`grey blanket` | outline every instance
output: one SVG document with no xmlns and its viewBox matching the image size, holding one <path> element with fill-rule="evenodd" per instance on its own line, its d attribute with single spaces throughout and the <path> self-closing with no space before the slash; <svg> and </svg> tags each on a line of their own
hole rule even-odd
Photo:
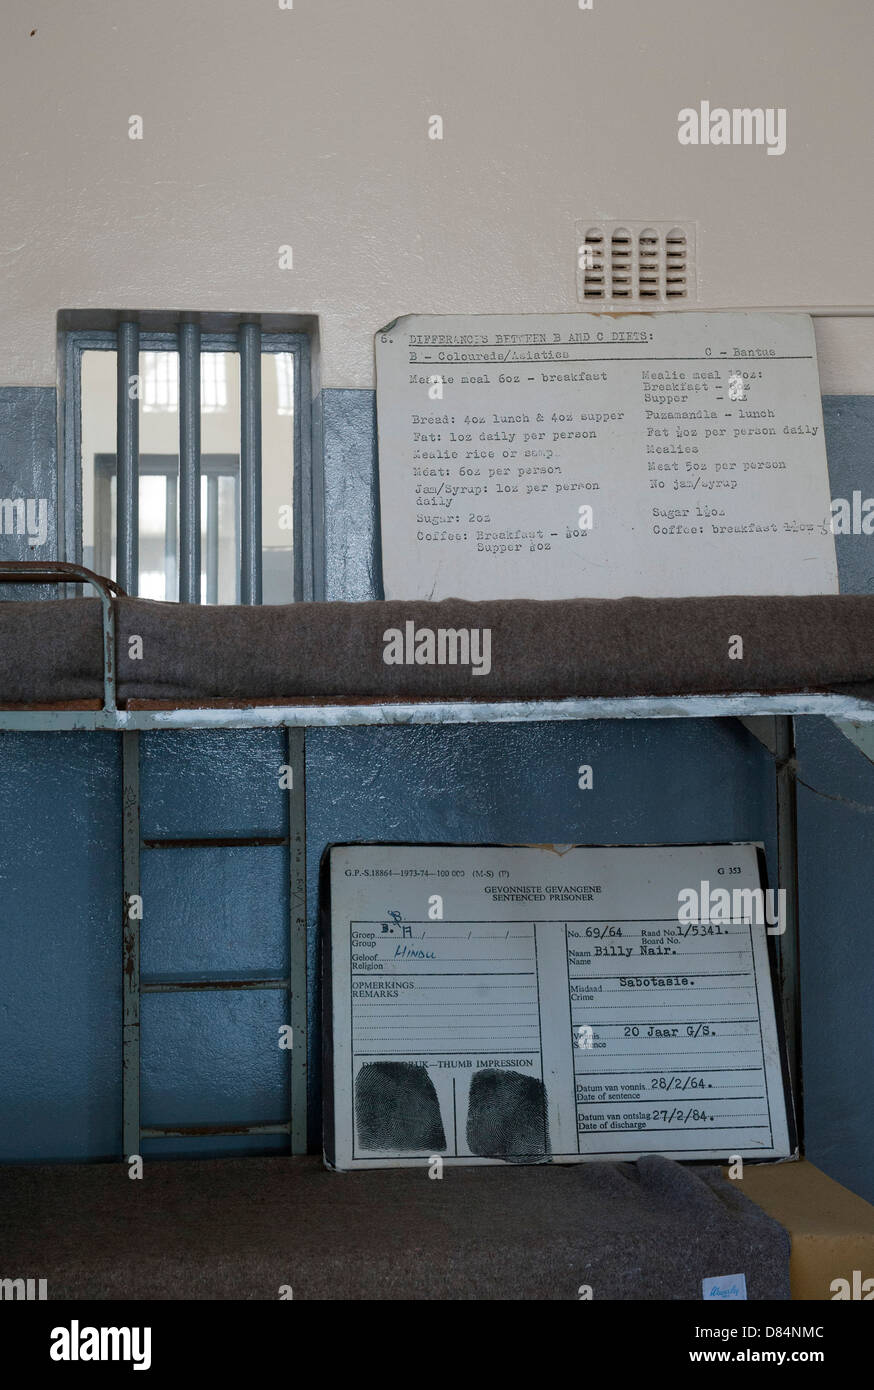
<svg viewBox="0 0 874 1390">
<path fill-rule="evenodd" d="M 0 1168 L 0 1223 L 7 1271 L 36 1271 L 48 1281 L 48 1298 L 272 1299 L 288 1284 L 295 1299 L 577 1300 L 584 1285 L 595 1300 L 701 1300 L 703 1277 L 745 1274 L 749 1299 L 789 1299 L 789 1235 L 742 1194 L 743 1183 L 727 1181 L 716 1168 L 681 1165 L 657 1155 L 633 1163 L 447 1169 L 442 1180 L 429 1180 L 427 1168 L 329 1173 L 316 1158 L 147 1162 L 145 1182 L 131 1184 L 118 1164 Z"/>
<path fill-rule="evenodd" d="M 118 673 L 120 698 L 175 701 L 337 698 L 518 700 L 742 692 L 840 691 L 874 699 L 874 596 L 839 596 L 531 601 L 306 603 L 272 607 L 205 607 L 128 599 L 118 600 Z M 102 692 L 100 611 L 97 599 L 0 602 L 0 704 L 99 699 Z"/>
</svg>

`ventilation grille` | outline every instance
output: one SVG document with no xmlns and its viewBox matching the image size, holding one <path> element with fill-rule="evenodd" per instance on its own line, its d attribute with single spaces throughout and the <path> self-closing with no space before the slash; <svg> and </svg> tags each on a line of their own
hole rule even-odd
<svg viewBox="0 0 874 1390">
<path fill-rule="evenodd" d="M 577 224 L 577 297 L 583 304 L 620 306 L 672 305 L 697 300 L 694 225 L 639 222 Z"/>
</svg>

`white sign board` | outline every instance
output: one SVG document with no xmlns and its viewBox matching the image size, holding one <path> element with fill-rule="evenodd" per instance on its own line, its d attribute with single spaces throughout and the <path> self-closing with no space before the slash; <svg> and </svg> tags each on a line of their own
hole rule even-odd
<svg viewBox="0 0 874 1390">
<path fill-rule="evenodd" d="M 536 1162 L 635 1157 L 653 1151 L 687 1159 L 790 1156 L 791 1148 L 767 949 L 768 919 L 779 928 L 780 912 L 761 887 L 756 845 L 543 848 L 416 846 L 336 846 L 330 853 L 330 938 L 325 943 L 326 1034 L 332 1051 L 326 1067 L 325 1160 L 339 1169 L 442 1163 Z"/>
<path fill-rule="evenodd" d="M 378 428 L 384 588 L 388 599 L 474 599 L 837 593 L 838 587 L 813 322 L 803 314 L 727 313 L 665 313 L 653 315 L 406 316 L 376 336 Z"/>
</svg>

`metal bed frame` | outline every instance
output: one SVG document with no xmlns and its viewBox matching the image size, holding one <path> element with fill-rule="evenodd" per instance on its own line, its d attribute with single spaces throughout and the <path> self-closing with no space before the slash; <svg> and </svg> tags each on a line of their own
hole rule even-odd
<svg viewBox="0 0 874 1390">
<path fill-rule="evenodd" d="M 202 706 L 138 707 L 119 708 L 117 696 L 115 599 L 126 595 L 116 583 L 76 563 L 20 561 L 0 563 L 0 584 L 92 585 L 102 604 L 103 702 L 97 709 L 94 702 L 66 702 L 54 707 L 0 706 L 0 731 L 107 731 L 122 734 L 123 894 L 122 929 L 123 992 L 123 1157 L 138 1154 L 142 1138 L 288 1133 L 291 1153 L 307 1152 L 306 1107 L 307 1084 L 305 732 L 307 728 L 533 722 L 602 719 L 738 717 L 772 755 L 775 764 L 778 886 L 786 890 L 786 931 L 775 937 L 791 1080 L 801 1135 L 801 1050 L 797 878 L 796 772 L 794 718 L 803 715 L 827 716 L 868 757 L 874 760 L 874 704 L 847 695 L 802 693 L 571 699 L 548 701 L 431 701 L 336 703 L 248 704 L 229 707 L 227 702 L 205 702 Z M 249 1126 L 142 1126 L 140 1115 L 140 1014 L 142 993 L 182 990 L 228 990 L 253 988 L 287 990 L 294 1044 L 290 1051 L 291 1119 Z M 131 906 L 140 901 L 140 854 L 141 848 L 269 845 L 288 846 L 290 902 L 288 978 L 255 981 L 194 979 L 140 982 L 140 913 Z M 288 835 L 277 839 L 235 837 L 209 840 L 143 840 L 141 833 L 139 731 L 285 728 L 290 769 Z"/>
</svg>

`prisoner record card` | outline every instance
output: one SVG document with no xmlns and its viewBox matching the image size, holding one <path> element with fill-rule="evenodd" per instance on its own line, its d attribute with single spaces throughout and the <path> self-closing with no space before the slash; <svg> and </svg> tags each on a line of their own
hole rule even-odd
<svg viewBox="0 0 874 1390">
<path fill-rule="evenodd" d="M 387 599 L 541 598 L 831 593 L 838 585 L 813 324 L 804 314 L 670 312 L 653 315 L 406 316 L 376 335 L 379 459 L 384 586 Z"/>
<path fill-rule="evenodd" d="M 767 931 L 780 928 L 779 903 L 762 888 L 756 845 L 642 847 L 335 846 L 330 853 L 330 927 L 324 944 L 327 1058 L 325 1137 L 326 1162 L 340 1169 L 422 1164 L 438 1157 L 445 1163 L 570 1162 L 657 1152 L 685 1159 L 790 1156 L 792 1147 L 767 948 Z"/>
</svg>

